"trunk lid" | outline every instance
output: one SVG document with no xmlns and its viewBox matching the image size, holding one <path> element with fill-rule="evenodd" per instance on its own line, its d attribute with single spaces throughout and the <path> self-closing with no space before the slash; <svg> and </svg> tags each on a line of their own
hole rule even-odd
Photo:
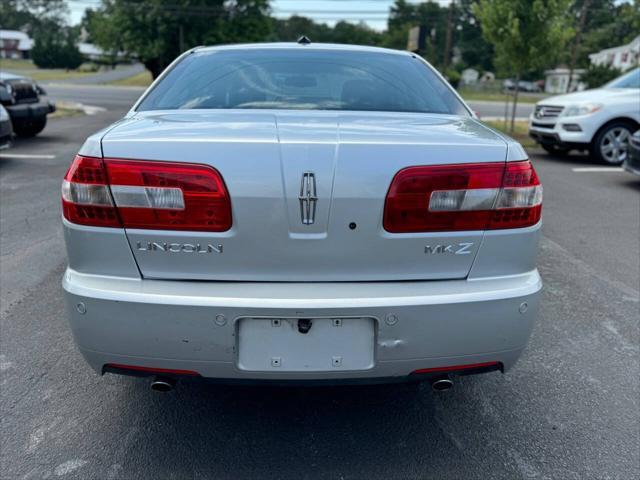
<svg viewBox="0 0 640 480">
<path fill-rule="evenodd" d="M 399 170 L 407 166 L 505 161 L 507 146 L 499 136 L 472 119 L 453 116 L 398 113 L 259 111 L 173 111 L 139 113 L 116 126 L 102 140 L 103 155 L 108 158 L 190 162 L 212 165 L 222 174 L 231 198 L 233 225 L 229 231 L 220 233 L 127 229 L 127 237 L 141 272 L 145 278 L 256 281 L 349 281 L 453 279 L 466 277 L 482 239 L 483 231 L 440 233 L 389 234 L 382 227 L 384 202 L 392 179 Z"/>
</svg>

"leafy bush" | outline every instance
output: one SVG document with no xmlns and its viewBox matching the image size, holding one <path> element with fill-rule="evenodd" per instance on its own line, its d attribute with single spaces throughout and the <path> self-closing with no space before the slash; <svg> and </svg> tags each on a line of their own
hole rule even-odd
<svg viewBox="0 0 640 480">
<path fill-rule="evenodd" d="M 580 80 L 586 84 L 590 88 L 598 88 L 619 76 L 623 73 L 621 70 L 605 65 L 590 65 L 585 72 L 581 75 Z"/>
<path fill-rule="evenodd" d="M 76 37 L 70 29 L 59 31 L 49 31 L 40 33 L 35 39 L 35 44 L 31 52 L 32 57 L 34 64 L 40 68 L 53 68 L 76 69 L 85 61 L 76 44 Z"/>
<path fill-rule="evenodd" d="M 461 76 L 459 72 L 453 68 L 448 68 L 444 74 L 445 77 L 451 85 L 456 89 L 461 79 Z"/>
<path fill-rule="evenodd" d="M 79 66 L 78 69 L 79 72 L 84 72 L 93 73 L 98 72 L 99 68 L 100 68 L 98 64 L 93 62 L 86 62 Z"/>
</svg>

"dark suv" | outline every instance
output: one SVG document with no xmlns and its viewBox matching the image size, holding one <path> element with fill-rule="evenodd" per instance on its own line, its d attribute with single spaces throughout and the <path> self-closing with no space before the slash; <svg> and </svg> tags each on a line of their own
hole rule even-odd
<svg viewBox="0 0 640 480">
<path fill-rule="evenodd" d="M 26 77 L 7 73 L 0 73 L 0 101 L 9 114 L 15 134 L 21 136 L 35 136 L 45 128 L 48 114 L 55 111 L 55 104 L 39 98 L 47 93 L 32 80 Z"/>
</svg>

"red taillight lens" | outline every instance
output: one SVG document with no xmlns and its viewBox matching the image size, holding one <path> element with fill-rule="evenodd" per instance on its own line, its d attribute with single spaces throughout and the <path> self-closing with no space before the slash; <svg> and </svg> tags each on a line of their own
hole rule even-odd
<svg viewBox="0 0 640 480">
<path fill-rule="evenodd" d="M 65 217 L 70 221 L 87 225 L 150 229 L 204 231 L 227 231 L 232 225 L 230 198 L 220 174 L 213 168 L 205 165 L 164 162 L 90 158 L 77 156 L 63 182 L 63 209 Z M 86 208 L 88 204 L 93 208 L 111 208 L 116 221 L 110 224 L 93 222 L 95 215 L 78 219 L 78 215 L 73 215 L 80 207 Z"/>
<path fill-rule="evenodd" d="M 129 228 L 204 231 L 227 231 L 232 223 L 230 199 L 220 174 L 213 168 L 205 165 L 161 162 L 105 159 L 105 163 L 113 197 L 125 227 Z"/>
<path fill-rule="evenodd" d="M 394 233 L 471 230 L 514 228 L 533 225 L 539 221 L 541 215 L 542 187 L 530 161 L 521 162 L 478 164 L 465 164 L 411 167 L 401 170 L 394 178 L 386 199 L 383 223 L 385 230 Z"/>
</svg>

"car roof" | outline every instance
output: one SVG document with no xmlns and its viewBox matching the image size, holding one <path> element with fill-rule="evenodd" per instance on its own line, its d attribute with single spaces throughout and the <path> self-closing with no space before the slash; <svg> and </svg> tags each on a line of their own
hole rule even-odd
<svg viewBox="0 0 640 480">
<path fill-rule="evenodd" d="M 344 44 L 322 43 L 316 43 L 304 44 L 292 42 L 279 42 L 277 43 L 263 43 L 241 44 L 235 44 L 197 47 L 193 50 L 198 52 L 207 51 L 234 50 L 276 50 L 287 49 L 292 50 L 303 49 L 312 50 L 360 52 L 378 53 L 398 55 L 412 55 L 411 52 L 378 47 Z"/>
</svg>

